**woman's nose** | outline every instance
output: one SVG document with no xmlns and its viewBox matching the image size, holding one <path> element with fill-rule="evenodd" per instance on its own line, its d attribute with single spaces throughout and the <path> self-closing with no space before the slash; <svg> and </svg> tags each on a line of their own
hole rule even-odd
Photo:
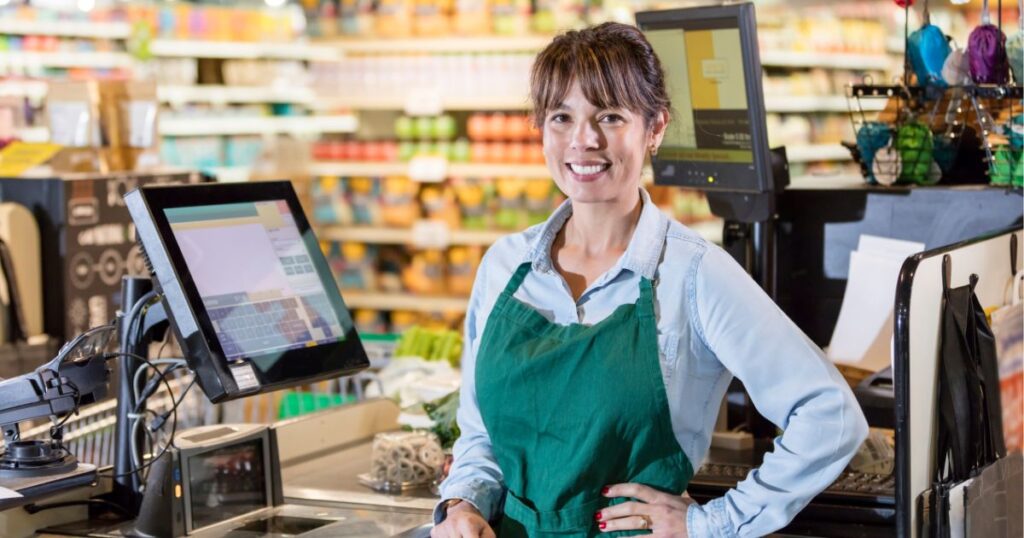
<svg viewBox="0 0 1024 538">
<path fill-rule="evenodd" d="M 590 121 L 581 121 L 576 124 L 572 132 L 571 145 L 571 149 L 579 151 L 598 148 L 600 144 L 600 132 L 595 123 Z"/>
</svg>

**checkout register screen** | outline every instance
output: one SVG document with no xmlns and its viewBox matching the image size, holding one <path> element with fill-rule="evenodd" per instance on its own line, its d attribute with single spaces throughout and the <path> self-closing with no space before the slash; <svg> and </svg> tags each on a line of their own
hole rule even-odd
<svg viewBox="0 0 1024 538">
<path fill-rule="evenodd" d="M 171 208 L 166 209 L 165 213 L 227 359 L 250 357 L 344 340 L 345 332 L 327 296 L 322 282 L 286 202 L 281 200 Z"/>
<path fill-rule="evenodd" d="M 667 160 L 741 164 L 752 164 L 754 160 L 741 39 L 736 19 L 722 18 L 675 23 L 668 29 L 647 29 L 644 33 L 660 59 L 665 72 L 667 89 L 674 109 L 674 120 L 670 123 L 658 155 Z"/>
<path fill-rule="evenodd" d="M 266 478 L 261 440 L 255 440 L 226 447 L 201 454 L 189 458 L 189 487 L 193 529 L 197 529 L 257 510 L 264 508 L 268 505 L 266 490 Z"/>
</svg>

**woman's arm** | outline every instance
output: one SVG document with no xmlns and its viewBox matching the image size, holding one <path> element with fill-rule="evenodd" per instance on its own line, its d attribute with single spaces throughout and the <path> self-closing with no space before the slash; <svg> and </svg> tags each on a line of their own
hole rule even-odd
<svg viewBox="0 0 1024 538">
<path fill-rule="evenodd" d="M 775 439 L 773 451 L 765 455 L 762 465 L 725 495 L 702 506 L 691 505 L 687 519 L 690 536 L 762 536 L 785 526 L 815 496 L 835 480 L 867 436 L 867 423 L 852 393 L 840 374 L 814 345 L 725 251 L 713 246 L 703 255 L 690 296 L 698 335 L 723 365 L 742 381 L 759 412 L 783 430 L 783 434 Z"/>
<path fill-rule="evenodd" d="M 461 359 L 462 379 L 457 422 L 462 433 L 453 448 L 454 461 L 448 476 L 441 485 L 440 490 L 442 501 L 458 498 L 471 504 L 489 521 L 501 510 L 499 504 L 504 492 L 502 473 L 493 456 L 490 439 L 483 423 L 477 401 L 475 386 L 475 374 L 476 356 L 488 312 L 481 311 L 482 303 L 486 300 L 486 276 L 487 257 L 485 256 L 478 269 L 465 320 L 463 353 Z M 440 502 L 434 511 L 435 525 L 443 518 Z"/>
</svg>

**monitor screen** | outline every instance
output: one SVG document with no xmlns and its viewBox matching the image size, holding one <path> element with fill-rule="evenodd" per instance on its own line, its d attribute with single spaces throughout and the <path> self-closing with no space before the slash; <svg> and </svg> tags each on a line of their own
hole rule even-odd
<svg viewBox="0 0 1024 538">
<path fill-rule="evenodd" d="M 326 260 L 289 181 L 140 188 L 124 196 L 156 288 L 162 293 L 165 309 L 177 340 L 205 395 L 215 402 L 346 375 L 365 368 L 370 364 Z"/>
<path fill-rule="evenodd" d="M 656 157 L 652 159 L 656 182 L 710 190 L 746 192 L 765 192 L 771 183 L 759 59 L 757 52 L 753 5 L 739 4 L 733 6 L 690 8 L 637 14 L 638 24 L 661 61 L 672 106 L 672 118 Z"/>
<path fill-rule="evenodd" d="M 169 208 L 164 211 L 227 359 L 258 355 L 343 340 L 345 336 L 339 319 L 331 307 L 325 290 L 287 204 L 283 199 L 266 201 Z"/>
<path fill-rule="evenodd" d="M 220 448 L 189 457 L 188 468 L 189 504 L 191 511 L 191 529 L 197 529 L 264 508 L 269 505 L 262 439 L 253 440 Z"/>
</svg>

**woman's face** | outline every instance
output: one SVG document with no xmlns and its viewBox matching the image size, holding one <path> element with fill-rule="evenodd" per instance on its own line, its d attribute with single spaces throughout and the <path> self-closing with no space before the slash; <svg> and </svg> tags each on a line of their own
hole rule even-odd
<svg viewBox="0 0 1024 538">
<path fill-rule="evenodd" d="M 648 129 L 642 115 L 626 109 L 601 109 L 589 102 L 578 84 L 574 82 L 561 105 L 545 114 L 543 128 L 543 146 L 547 165 L 561 191 L 575 203 L 607 203 L 636 195 L 646 154 L 661 142 L 668 119 L 667 111 L 657 116 Z"/>
</svg>

